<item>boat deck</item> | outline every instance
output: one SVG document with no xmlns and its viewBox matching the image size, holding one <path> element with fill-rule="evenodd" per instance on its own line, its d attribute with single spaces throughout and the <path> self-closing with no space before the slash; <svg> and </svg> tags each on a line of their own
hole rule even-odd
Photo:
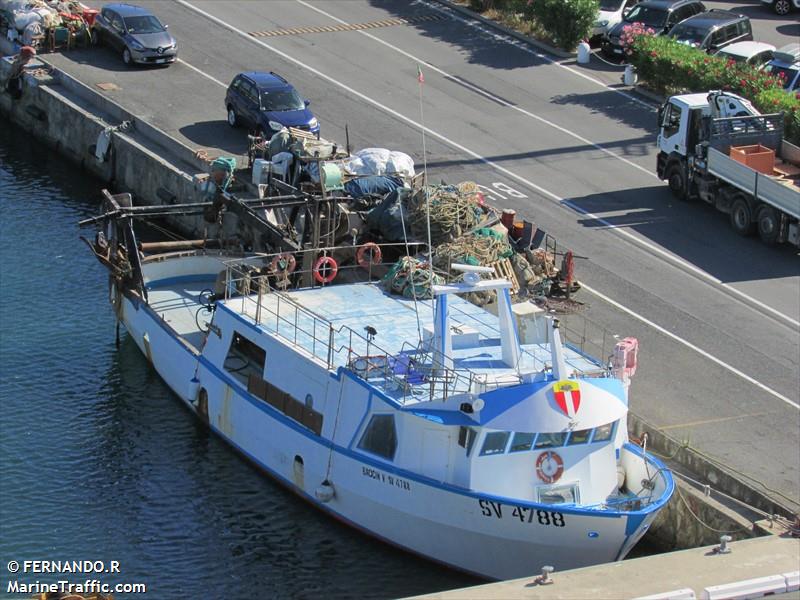
<svg viewBox="0 0 800 600">
<path fill-rule="evenodd" d="M 418 353 L 420 334 L 426 339 L 425 328 L 432 332 L 432 302 L 410 300 L 386 293 L 375 284 L 352 284 L 291 291 L 285 294 L 264 294 L 258 311 L 257 296 L 229 299 L 225 304 L 232 310 L 254 318 L 265 331 L 281 336 L 318 358 L 329 361 L 331 369 L 358 364 L 351 362 L 357 357 L 374 359 L 395 357 L 394 373 L 404 357 Z M 548 344 L 525 344 L 518 368 L 506 365 L 502 360 L 498 317 L 457 296 L 450 295 L 449 302 L 451 327 L 477 332 L 478 342 L 461 345 L 456 338 L 453 342 L 453 369 L 458 372 L 467 372 L 495 385 L 519 381 L 519 372 L 537 372 L 552 361 Z M 596 372 L 602 368 L 599 363 L 571 348 L 565 347 L 566 365 L 579 372 Z M 371 327 L 377 332 L 373 340 L 368 343 L 366 327 Z M 333 350 L 329 353 L 330 327 L 333 327 Z M 376 373 L 371 379 L 381 377 Z"/>
<path fill-rule="evenodd" d="M 201 291 L 205 289 L 213 289 L 214 279 L 206 281 L 189 282 L 153 287 L 148 289 L 149 306 L 171 327 L 185 340 L 197 349 L 202 348 L 202 343 L 205 336 L 197 322 L 203 324 L 210 319 L 211 313 L 203 311 L 199 299 Z M 201 310 L 199 316 L 197 310 Z"/>
</svg>

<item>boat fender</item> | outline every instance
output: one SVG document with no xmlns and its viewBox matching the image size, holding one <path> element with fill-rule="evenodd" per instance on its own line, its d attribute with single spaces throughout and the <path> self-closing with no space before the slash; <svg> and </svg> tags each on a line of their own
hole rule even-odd
<svg viewBox="0 0 800 600">
<path fill-rule="evenodd" d="M 296 260 L 293 254 L 289 253 L 283 253 L 274 257 L 270 264 L 270 267 L 273 272 L 287 274 L 287 275 L 293 272 L 296 267 Z"/>
<path fill-rule="evenodd" d="M 335 497 L 335 490 L 333 484 L 326 480 L 325 480 L 316 488 L 315 493 L 316 498 L 322 502 L 327 503 Z"/>
<path fill-rule="evenodd" d="M 365 269 L 369 269 L 376 265 L 381 264 L 382 260 L 382 252 L 378 244 L 372 242 L 368 242 L 360 247 L 357 252 L 356 257 L 359 266 Z"/>
<path fill-rule="evenodd" d="M 313 276 L 316 281 L 322 284 L 331 283 L 335 278 L 338 272 L 338 265 L 334 258 L 329 256 L 321 256 L 315 263 L 313 267 Z"/>
<path fill-rule="evenodd" d="M 624 467 L 618 464 L 617 469 L 617 489 L 621 489 L 624 487 L 626 479 L 626 472 Z"/>
<path fill-rule="evenodd" d="M 563 460 L 556 452 L 548 451 L 542 453 L 537 457 L 536 464 L 536 472 L 538 477 L 545 483 L 550 484 L 559 480 L 563 473 L 564 469 Z"/>
<path fill-rule="evenodd" d="M 200 381 L 194 376 L 189 383 L 188 394 L 188 398 L 191 404 L 196 406 L 199 400 L 198 395 L 200 387 Z"/>
</svg>

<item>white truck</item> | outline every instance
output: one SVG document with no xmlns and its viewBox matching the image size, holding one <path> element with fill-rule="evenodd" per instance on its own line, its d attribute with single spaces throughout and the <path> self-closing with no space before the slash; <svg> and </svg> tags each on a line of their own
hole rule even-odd
<svg viewBox="0 0 800 600">
<path fill-rule="evenodd" d="M 674 196 L 682 200 L 701 199 L 730 215 L 731 227 L 741 235 L 751 235 L 757 231 L 762 241 L 771 245 L 784 241 L 800 247 L 800 149 L 783 139 L 783 114 L 762 115 L 746 100 L 734 94 L 714 91 L 709 93 L 684 94 L 670 97 L 659 111 L 659 124 L 657 170 L 659 178 L 667 181 Z M 730 157 L 731 147 L 759 145 L 774 152 L 775 166 L 768 175 Z"/>
</svg>

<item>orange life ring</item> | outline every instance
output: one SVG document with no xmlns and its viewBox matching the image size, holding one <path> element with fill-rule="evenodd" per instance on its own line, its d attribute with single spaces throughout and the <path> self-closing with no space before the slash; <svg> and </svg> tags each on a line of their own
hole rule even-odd
<svg viewBox="0 0 800 600">
<path fill-rule="evenodd" d="M 296 260 L 292 253 L 283 253 L 274 257 L 270 264 L 270 267 L 273 272 L 288 274 L 292 273 L 296 267 Z"/>
<path fill-rule="evenodd" d="M 332 282 L 335 278 L 338 272 L 338 265 L 334 258 L 330 256 L 322 256 L 318 258 L 313 267 L 313 276 L 316 281 L 322 284 L 326 284 Z M 328 272 L 327 275 L 323 275 L 322 272 L 326 268 Z"/>
<path fill-rule="evenodd" d="M 558 481 L 562 475 L 564 470 L 563 461 L 561 457 L 555 452 L 549 451 L 545 451 L 538 456 L 536 462 L 536 472 L 538 477 L 544 482 L 549 484 Z"/>
<path fill-rule="evenodd" d="M 358 263 L 362 268 L 367 269 L 382 262 L 382 252 L 378 244 L 372 242 L 368 242 L 360 247 L 357 252 L 356 257 Z"/>
</svg>

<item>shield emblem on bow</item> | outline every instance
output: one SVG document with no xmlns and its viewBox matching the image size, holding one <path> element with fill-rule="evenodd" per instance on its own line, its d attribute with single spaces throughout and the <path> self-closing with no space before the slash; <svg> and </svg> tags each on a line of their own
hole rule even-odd
<svg viewBox="0 0 800 600">
<path fill-rule="evenodd" d="M 573 380 L 562 380 L 555 383 L 553 387 L 555 401 L 562 412 L 569 417 L 573 417 L 578 410 L 580 405 L 581 396 L 580 389 L 578 382 Z"/>
</svg>

